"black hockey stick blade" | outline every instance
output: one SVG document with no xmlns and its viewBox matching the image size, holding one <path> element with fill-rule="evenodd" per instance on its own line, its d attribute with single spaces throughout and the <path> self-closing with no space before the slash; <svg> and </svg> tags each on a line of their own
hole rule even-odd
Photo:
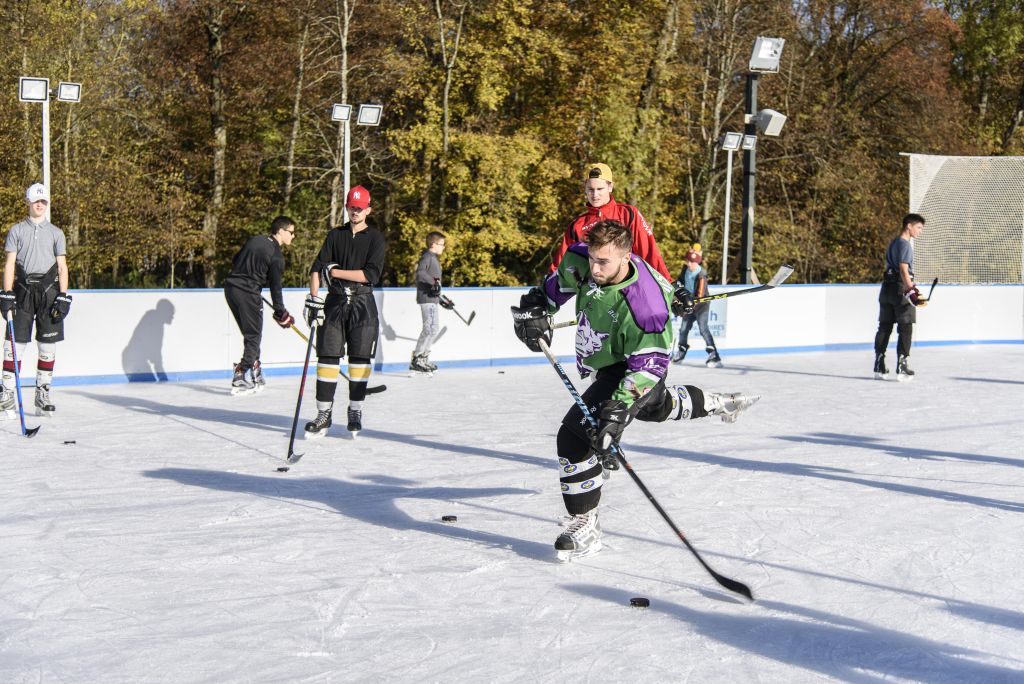
<svg viewBox="0 0 1024 684">
<path fill-rule="evenodd" d="M 476 313 L 474 309 L 473 311 L 471 311 L 467 320 L 466 319 L 466 324 L 469 325 L 472 323 L 476 315 Z"/>
<path fill-rule="evenodd" d="M 25 431 L 24 436 L 28 438 L 34 437 L 39 431 L 41 426 L 37 426 L 33 428 L 27 428 Z"/>
<path fill-rule="evenodd" d="M 381 385 L 373 386 L 367 388 L 367 394 L 375 394 L 383 392 L 387 390 L 387 385 L 383 384 Z"/>
<path fill-rule="evenodd" d="M 925 301 L 930 301 L 932 297 L 932 294 L 939 280 L 938 277 L 935 277 L 930 287 L 928 295 Z"/>
</svg>

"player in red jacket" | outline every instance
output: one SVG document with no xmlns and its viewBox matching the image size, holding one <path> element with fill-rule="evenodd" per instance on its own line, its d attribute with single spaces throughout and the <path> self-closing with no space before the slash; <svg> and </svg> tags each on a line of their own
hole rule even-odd
<svg viewBox="0 0 1024 684">
<path fill-rule="evenodd" d="M 631 205 L 617 202 L 611 195 L 613 191 L 613 175 L 608 165 L 601 163 L 587 165 L 585 172 L 584 191 L 587 201 L 587 211 L 576 217 L 568 226 L 550 268 L 551 273 L 555 271 L 570 246 L 576 243 L 585 241 L 591 227 L 603 220 L 613 219 L 628 227 L 634 237 L 631 251 L 642 258 L 670 282 L 672 278 L 665 262 L 658 249 L 652 230 L 638 209 Z"/>
</svg>

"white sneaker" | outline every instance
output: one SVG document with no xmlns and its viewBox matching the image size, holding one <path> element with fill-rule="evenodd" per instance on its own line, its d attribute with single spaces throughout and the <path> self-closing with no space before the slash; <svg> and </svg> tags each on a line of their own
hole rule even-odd
<svg viewBox="0 0 1024 684">
<path fill-rule="evenodd" d="M 597 509 L 585 514 L 572 516 L 569 525 L 557 538 L 554 545 L 560 561 L 564 562 L 594 554 L 603 549 L 602 534 Z"/>
<path fill-rule="evenodd" d="M 741 393 L 722 394 L 716 393 L 704 393 L 704 400 L 705 409 L 709 415 L 719 415 L 723 422 L 732 423 L 736 421 L 739 413 L 747 409 L 760 399 L 760 395 L 745 395 Z"/>
</svg>

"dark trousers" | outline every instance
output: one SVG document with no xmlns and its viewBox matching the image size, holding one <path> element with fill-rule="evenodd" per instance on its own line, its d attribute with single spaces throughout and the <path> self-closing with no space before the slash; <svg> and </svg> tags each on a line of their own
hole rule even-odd
<svg viewBox="0 0 1024 684">
<path fill-rule="evenodd" d="M 884 355 L 888 346 L 894 324 L 897 329 L 897 351 L 899 356 L 909 356 L 912 342 L 913 326 L 916 321 L 916 309 L 914 305 L 902 296 L 902 287 L 900 283 L 888 283 L 883 283 L 879 298 L 879 325 L 876 333 L 874 346 L 876 355 Z"/>
<path fill-rule="evenodd" d="M 263 326 L 263 304 L 260 293 L 253 293 L 228 284 L 225 287 L 225 298 L 243 337 L 244 347 L 240 365 L 244 369 L 249 369 L 259 360 Z"/>
<path fill-rule="evenodd" d="M 688 335 L 695 321 L 698 325 L 699 331 L 707 347 L 715 347 L 714 339 L 710 331 L 708 320 L 710 311 L 710 305 L 698 308 L 693 314 L 683 315 L 678 342 L 679 349 L 688 348 Z"/>
</svg>

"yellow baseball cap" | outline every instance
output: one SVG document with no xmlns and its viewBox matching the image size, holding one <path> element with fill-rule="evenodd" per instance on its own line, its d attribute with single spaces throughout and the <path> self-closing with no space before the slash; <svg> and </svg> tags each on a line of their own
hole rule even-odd
<svg viewBox="0 0 1024 684">
<path fill-rule="evenodd" d="M 612 172 L 609 166 L 603 163 L 595 163 L 587 166 L 585 172 L 584 181 L 596 178 L 603 180 L 610 183 L 614 183 Z"/>
</svg>

